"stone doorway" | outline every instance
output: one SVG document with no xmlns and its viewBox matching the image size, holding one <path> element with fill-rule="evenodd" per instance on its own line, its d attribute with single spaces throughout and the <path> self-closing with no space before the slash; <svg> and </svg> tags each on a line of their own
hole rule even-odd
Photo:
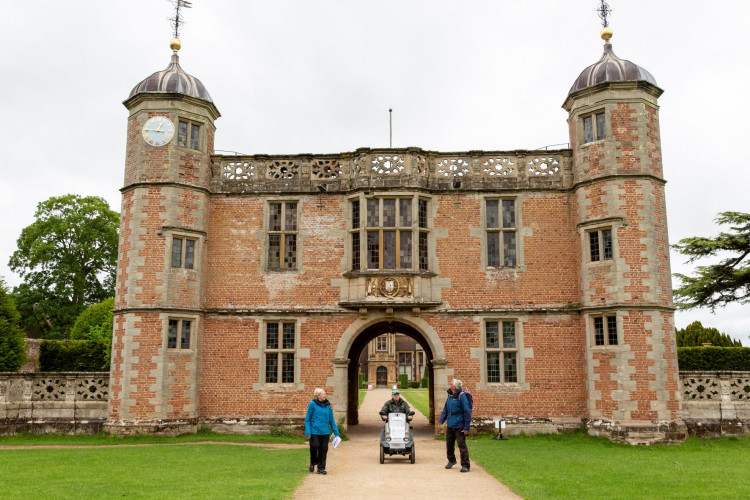
<svg viewBox="0 0 750 500">
<path fill-rule="evenodd" d="M 379 366 L 376 371 L 377 375 L 376 384 L 377 388 L 388 388 L 387 379 L 387 368 L 384 366 Z"/>
</svg>

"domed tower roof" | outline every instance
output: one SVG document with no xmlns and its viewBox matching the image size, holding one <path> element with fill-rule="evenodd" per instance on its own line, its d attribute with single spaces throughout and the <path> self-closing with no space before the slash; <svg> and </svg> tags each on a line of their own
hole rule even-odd
<svg viewBox="0 0 750 500">
<path fill-rule="evenodd" d="M 177 93 L 197 98 L 212 103 L 213 102 L 205 86 L 195 77 L 185 72 L 181 67 L 179 63 L 179 57 L 177 53 L 179 49 L 179 41 L 175 39 L 172 43 L 173 53 L 170 63 L 166 69 L 154 73 L 135 86 L 130 93 L 126 101 L 138 94 L 145 93 Z"/>
<path fill-rule="evenodd" d="M 627 60 L 621 59 L 615 55 L 608 37 L 604 46 L 604 53 L 599 61 L 583 70 L 569 91 L 568 95 L 602 83 L 617 82 L 624 82 L 645 81 L 657 87 L 656 79 L 645 69 Z"/>
</svg>

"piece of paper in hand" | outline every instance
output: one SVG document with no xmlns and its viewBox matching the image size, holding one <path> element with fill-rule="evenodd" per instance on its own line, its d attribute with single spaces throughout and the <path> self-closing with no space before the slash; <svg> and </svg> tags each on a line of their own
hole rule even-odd
<svg viewBox="0 0 750 500">
<path fill-rule="evenodd" d="M 334 448 L 337 448 L 338 446 L 341 442 L 341 438 L 338 436 L 334 436 L 332 440 L 332 444 Z"/>
</svg>

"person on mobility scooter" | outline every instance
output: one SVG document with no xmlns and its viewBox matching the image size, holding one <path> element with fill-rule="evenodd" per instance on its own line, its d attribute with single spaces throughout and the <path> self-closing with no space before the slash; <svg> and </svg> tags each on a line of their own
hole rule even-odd
<svg viewBox="0 0 750 500">
<path fill-rule="evenodd" d="M 385 424 L 384 428 L 381 432 L 380 442 L 380 464 L 384 463 L 385 455 L 408 455 L 412 464 L 415 463 L 415 455 L 413 433 L 409 424 L 414 414 L 406 401 L 401 398 L 399 390 L 395 389 L 392 392 L 392 398 L 385 403 L 379 413 Z"/>
</svg>

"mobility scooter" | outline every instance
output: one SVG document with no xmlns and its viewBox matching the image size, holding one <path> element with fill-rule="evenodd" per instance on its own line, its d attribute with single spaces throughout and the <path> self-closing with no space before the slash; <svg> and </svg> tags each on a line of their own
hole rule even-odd
<svg viewBox="0 0 750 500">
<path fill-rule="evenodd" d="M 385 422 L 384 428 L 381 432 L 380 439 L 380 464 L 384 463 L 386 454 L 390 457 L 394 455 L 406 457 L 407 455 L 413 465 L 415 462 L 415 457 L 414 436 L 409 423 L 415 411 L 411 411 L 408 415 L 401 413 L 389 413 Z"/>
</svg>

